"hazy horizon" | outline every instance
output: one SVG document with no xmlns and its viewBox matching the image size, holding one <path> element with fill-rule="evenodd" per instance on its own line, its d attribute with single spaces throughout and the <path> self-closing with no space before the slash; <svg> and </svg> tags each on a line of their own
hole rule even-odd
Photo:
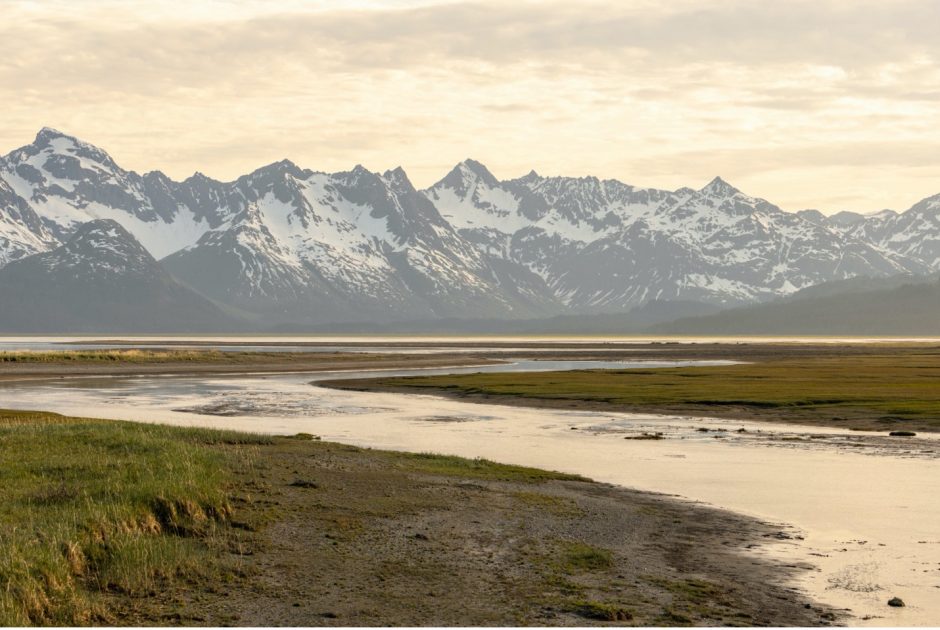
<svg viewBox="0 0 940 630">
<path fill-rule="evenodd" d="M 940 191 L 940 129 L 933 123 L 940 108 L 938 44 L 931 31 L 940 18 L 940 6 L 925 0 L 882 2 L 790 2 L 780 6 L 741 0 L 672 3 L 666 8 L 644 1 L 578 4 L 411 1 L 271 4 L 248 0 L 163 3 L 159 8 L 104 0 L 28 2 L 11 0 L 2 4 L 9 17 L 0 28 L 8 52 L 0 66 L 0 90 L 8 113 L 0 137 L 5 152 L 29 142 L 40 127 L 50 126 L 106 149 L 121 166 L 141 172 L 158 169 L 179 180 L 199 171 L 224 182 L 282 158 L 315 170 L 340 171 L 359 163 L 376 172 L 402 165 L 417 187 L 427 187 L 467 156 L 484 163 L 502 180 L 535 170 L 543 175 L 593 176 L 664 189 L 703 185 L 717 175 L 744 191 L 792 211 L 813 207 L 824 212 L 902 210 Z"/>
</svg>

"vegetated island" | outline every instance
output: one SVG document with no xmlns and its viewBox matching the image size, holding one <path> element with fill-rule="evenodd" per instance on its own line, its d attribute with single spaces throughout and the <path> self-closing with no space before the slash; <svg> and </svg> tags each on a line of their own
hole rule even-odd
<svg viewBox="0 0 940 630">
<path fill-rule="evenodd" d="M 317 381 L 317 385 L 356 390 L 435 394 L 472 402 L 558 408 L 685 415 L 817 425 L 862 430 L 940 431 L 940 346 L 910 343 L 895 345 L 880 344 L 795 346 L 782 345 L 726 345 L 709 353 L 709 346 L 691 349 L 698 358 L 736 358 L 748 363 L 732 365 L 643 369 L 487 373 Z"/>
<path fill-rule="evenodd" d="M 307 434 L 289 438 L 68 417 L 42 412 L 0 411 L 0 625 L 627 625 L 826 625 L 838 620 L 837 614 L 785 585 L 803 569 L 783 565 L 751 551 L 760 541 L 792 535 L 775 525 L 663 496 L 600 484 L 566 474 L 446 456 L 395 453 L 322 442 Z"/>
</svg>

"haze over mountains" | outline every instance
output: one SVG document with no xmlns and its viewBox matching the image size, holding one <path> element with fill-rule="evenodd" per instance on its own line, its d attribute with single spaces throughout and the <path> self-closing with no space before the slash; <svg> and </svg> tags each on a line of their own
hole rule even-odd
<svg viewBox="0 0 940 630">
<path fill-rule="evenodd" d="M 931 279 L 916 279 L 900 276 L 883 279 L 882 283 L 868 281 L 857 284 L 848 281 L 828 283 L 802 291 L 788 299 L 726 310 L 715 314 L 677 319 L 652 325 L 645 332 L 662 334 L 757 335 L 809 335 L 940 336 L 940 283 L 935 276 Z"/>
<path fill-rule="evenodd" d="M 141 330 L 175 331 L 244 328 L 471 319 L 523 319 L 625 313 L 659 313 L 659 322 L 669 318 L 671 303 L 677 316 L 780 299 L 808 287 L 859 276 L 917 278 L 940 270 L 940 195 L 923 200 L 903 213 L 823 215 L 815 211 L 786 212 L 766 201 L 748 196 L 718 177 L 701 189 L 657 190 L 593 178 L 543 177 L 534 172 L 518 179 L 499 181 L 480 163 L 466 159 L 427 191 L 415 190 L 402 168 L 375 174 L 360 166 L 333 174 L 306 170 L 286 160 L 263 167 L 232 182 L 218 182 L 198 173 L 179 183 L 156 171 L 141 175 L 121 168 L 101 149 L 46 127 L 29 144 L 0 158 L 0 298 L 62 311 L 52 319 L 14 317 L 10 306 L 0 307 L 0 329 L 68 332 L 134 328 L 120 305 L 130 300 L 147 305 L 148 318 L 133 316 Z M 91 294 L 114 315 L 105 319 L 82 306 Z M 96 290 L 87 290 L 85 269 L 103 269 Z"/>
</svg>

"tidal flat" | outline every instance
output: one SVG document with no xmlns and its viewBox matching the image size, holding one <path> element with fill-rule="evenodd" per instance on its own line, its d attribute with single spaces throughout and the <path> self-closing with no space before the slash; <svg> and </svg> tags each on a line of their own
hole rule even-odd
<svg viewBox="0 0 940 630">
<path fill-rule="evenodd" d="M 701 411 L 691 414 L 629 413 L 618 407 L 567 408 L 439 396 L 429 389 L 405 393 L 368 391 L 375 382 L 361 379 L 413 376 L 559 378 L 571 374 L 605 374 L 573 367 L 606 368 L 621 376 L 632 371 L 653 373 L 808 364 L 825 359 L 835 364 L 895 362 L 921 371 L 936 344 L 739 343 L 504 343 L 488 342 L 381 346 L 293 346 L 291 350 L 316 354 L 335 370 L 276 370 L 277 357 L 225 359 L 201 372 L 144 371 L 135 375 L 135 365 L 91 362 L 55 366 L 59 376 L 29 374 L 36 366 L 6 364 L 12 379 L 0 385 L 5 407 L 40 408 L 69 415 L 270 434 L 277 443 L 301 432 L 322 437 L 303 448 L 334 442 L 375 452 L 445 453 L 474 463 L 478 458 L 592 478 L 618 487 L 676 496 L 667 499 L 769 527 L 745 545 L 702 538 L 749 560 L 775 567 L 769 576 L 782 597 L 809 605 L 818 615 L 799 624 L 934 625 L 939 610 L 937 535 L 937 433 L 920 431 L 916 437 L 889 437 L 896 424 L 878 425 L 876 431 L 851 430 L 858 427 L 787 424 L 748 415 L 725 420 Z M 581 613 L 548 604 L 550 615 L 532 622 L 562 626 L 596 614 L 600 623 L 669 625 L 669 615 L 660 610 L 655 617 L 593 596 L 567 601 Z M 563 538 L 582 559 L 562 564 L 598 566 L 616 555 L 608 542 Z M 369 355 L 393 356 L 380 359 L 403 367 L 369 369 Z M 323 382 L 354 378 L 345 390 L 322 387 Z M 352 372 L 326 354 L 351 354 Z M 306 475 L 294 475 L 295 488 L 320 484 Z M 331 609 L 321 622 L 346 625 L 371 621 L 339 621 Z M 908 603 L 905 608 L 890 608 L 885 602 L 898 595 Z M 727 617 L 692 622 L 733 625 L 737 622 Z M 590 518 L 567 531 L 590 531 Z M 637 580 L 639 566 L 620 574 Z M 545 499 L 528 496 L 529 501 L 546 507 Z M 423 367 L 422 359 L 437 361 L 437 366 Z M 646 533 L 648 546 L 660 537 Z M 658 439 L 629 439 L 652 434 Z M 470 365 L 453 367 L 461 359 Z"/>
<path fill-rule="evenodd" d="M 768 537 L 787 534 L 781 526 L 668 497 L 593 482 L 575 475 L 450 456 L 398 453 L 324 442 L 309 434 L 282 437 L 89 419 L 14 410 L 0 412 L 0 522 L 0 623 L 7 625 L 590 625 L 820 625 L 838 620 L 838 612 L 812 601 L 785 584 L 802 569 L 748 552 Z"/>
</svg>

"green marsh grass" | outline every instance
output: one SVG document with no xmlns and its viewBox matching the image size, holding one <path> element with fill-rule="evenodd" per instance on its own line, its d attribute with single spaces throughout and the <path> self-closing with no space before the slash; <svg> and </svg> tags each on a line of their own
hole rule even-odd
<svg viewBox="0 0 940 630">
<path fill-rule="evenodd" d="M 859 422 L 875 428 L 880 422 L 895 428 L 906 425 L 923 429 L 940 430 L 940 348 L 915 348 L 904 352 L 878 355 L 815 357 L 733 365 L 649 369 L 589 370 L 558 372 L 517 372 L 385 378 L 357 382 L 359 387 L 431 390 L 462 396 L 501 397 L 561 402 L 567 404 L 587 403 L 592 405 L 633 410 L 689 409 L 717 415 L 728 409 L 749 411 L 758 419 L 765 416 L 825 422 Z"/>
<path fill-rule="evenodd" d="M 49 413 L 0 410 L 0 625 L 77 625 L 113 623 L 104 600 L 109 593 L 144 595 L 171 581 L 199 576 L 221 578 L 233 569 L 221 561 L 217 548 L 224 543 L 224 527 L 232 512 L 227 496 L 233 468 L 251 466 L 251 445 L 269 440 L 264 437 L 227 432 L 72 418 Z M 227 449 L 211 448 L 224 443 Z"/>
</svg>

